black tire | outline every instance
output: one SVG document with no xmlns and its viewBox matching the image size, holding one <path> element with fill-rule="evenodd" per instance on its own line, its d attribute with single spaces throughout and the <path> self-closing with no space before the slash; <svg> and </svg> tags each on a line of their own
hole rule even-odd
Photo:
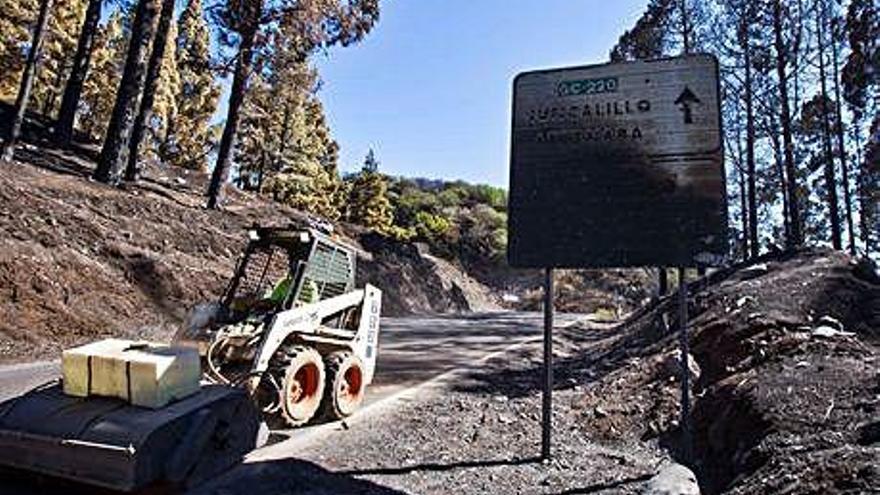
<svg viewBox="0 0 880 495">
<path fill-rule="evenodd" d="M 353 414 L 360 406 L 364 399 L 366 386 L 364 365 L 361 359 L 348 351 L 338 351 L 328 355 L 325 359 L 325 368 L 327 372 L 327 377 L 321 407 L 321 414 L 324 419 L 333 420 L 345 418 Z"/>
<path fill-rule="evenodd" d="M 288 427 L 294 427 L 304 425 L 313 418 L 320 408 L 326 378 L 324 363 L 319 353 L 313 348 L 305 346 L 294 346 L 280 351 L 279 361 L 283 367 L 283 378 L 280 382 L 282 389 L 280 415 Z"/>
</svg>

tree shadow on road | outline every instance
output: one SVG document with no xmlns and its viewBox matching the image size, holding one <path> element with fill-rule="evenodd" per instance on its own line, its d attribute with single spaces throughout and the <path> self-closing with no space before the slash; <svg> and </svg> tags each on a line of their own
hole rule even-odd
<svg viewBox="0 0 880 495">
<path fill-rule="evenodd" d="M 642 483 L 648 480 L 652 477 L 652 474 L 645 474 L 611 482 L 599 483 L 584 487 L 571 489 L 560 492 L 556 495 L 583 495 L 602 492 L 604 491 L 622 487 L 628 485 L 638 483 Z"/>
<path fill-rule="evenodd" d="M 244 494 L 276 495 L 297 494 L 327 495 L 348 494 L 393 495 L 405 495 L 405 493 L 370 481 L 355 478 L 353 472 L 333 472 L 311 462 L 294 459 L 281 459 L 244 464 L 239 466 L 225 475 L 187 493 L 189 495 L 221 495 Z"/>
<path fill-rule="evenodd" d="M 366 480 L 356 479 L 352 473 L 329 471 L 314 463 L 295 459 L 283 459 L 239 465 L 216 479 L 188 490 L 162 485 L 155 485 L 133 493 L 137 495 L 234 495 L 239 494 L 282 495 L 306 494 L 315 495 L 362 494 L 379 495 L 405 495 L 403 492 Z M 53 495 L 119 495 L 123 493 L 92 486 L 15 470 L 1 469 L 0 474 L 0 495 L 19 495 L 30 494 Z"/>
<path fill-rule="evenodd" d="M 670 332 L 666 323 L 655 318 L 640 318 L 636 321 L 625 322 L 616 327 L 607 329 L 586 329 L 576 328 L 556 329 L 554 337 L 554 353 L 561 351 L 563 355 L 554 359 L 554 390 L 561 390 L 598 381 L 630 360 L 653 354 L 664 342 L 674 338 L 674 333 Z M 453 386 L 454 391 L 475 394 L 501 394 L 511 398 L 525 397 L 542 389 L 543 364 L 539 353 L 535 354 L 533 349 L 522 348 L 503 356 L 489 361 L 485 367 L 465 373 Z M 672 308 L 661 308 L 661 312 Z"/>
<path fill-rule="evenodd" d="M 530 457 L 521 459 L 507 459 L 472 461 L 462 461 L 450 463 L 425 463 L 414 465 L 395 467 L 387 467 L 360 469 L 338 472 L 342 474 L 354 476 L 377 475 L 402 475 L 409 474 L 413 472 L 443 472 L 458 469 L 495 467 L 504 466 L 517 466 L 542 462 L 539 457 Z"/>
</svg>

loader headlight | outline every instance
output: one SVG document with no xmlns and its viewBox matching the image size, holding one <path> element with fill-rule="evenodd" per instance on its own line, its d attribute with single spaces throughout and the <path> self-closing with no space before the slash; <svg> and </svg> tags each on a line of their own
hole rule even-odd
<svg viewBox="0 0 880 495">
<path fill-rule="evenodd" d="M 249 230 L 248 233 L 249 240 L 256 241 L 260 239 L 259 233 L 255 230 Z"/>
</svg>

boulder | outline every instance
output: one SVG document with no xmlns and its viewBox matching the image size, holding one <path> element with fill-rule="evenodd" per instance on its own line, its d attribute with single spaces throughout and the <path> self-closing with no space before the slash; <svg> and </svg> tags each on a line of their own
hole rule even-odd
<svg viewBox="0 0 880 495">
<path fill-rule="evenodd" d="M 700 489 L 695 474 L 688 468 L 682 465 L 674 463 L 670 463 L 665 466 L 653 477 L 647 482 L 642 492 L 643 495 L 700 495 Z"/>
</svg>

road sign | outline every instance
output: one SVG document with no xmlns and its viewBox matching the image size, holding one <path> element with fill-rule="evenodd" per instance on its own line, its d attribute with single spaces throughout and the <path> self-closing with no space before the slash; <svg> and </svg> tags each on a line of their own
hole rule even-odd
<svg viewBox="0 0 880 495">
<path fill-rule="evenodd" d="M 727 219 L 721 132 L 718 61 L 711 55 L 692 55 L 683 57 L 528 72 L 516 76 L 514 87 L 509 216 L 509 262 L 516 267 L 563 267 L 688 266 L 719 263 L 727 249 L 726 235 Z"/>
</svg>

